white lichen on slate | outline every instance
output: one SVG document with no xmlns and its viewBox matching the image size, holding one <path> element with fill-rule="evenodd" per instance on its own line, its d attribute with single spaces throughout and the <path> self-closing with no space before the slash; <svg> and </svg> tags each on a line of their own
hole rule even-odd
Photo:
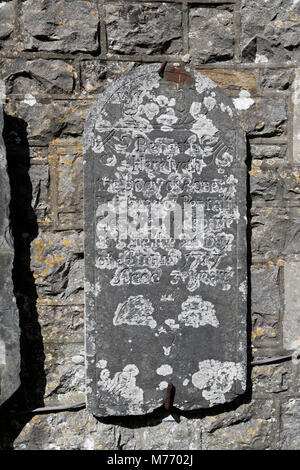
<svg viewBox="0 0 300 470">
<path fill-rule="evenodd" d="M 133 364 L 129 364 L 125 366 L 121 372 L 116 372 L 111 379 L 111 374 L 108 368 L 102 368 L 100 374 L 97 384 L 101 391 L 105 391 L 114 396 L 117 402 L 123 399 L 128 403 L 129 412 L 135 413 L 140 411 L 139 407 L 143 402 L 143 390 L 136 385 L 136 377 L 139 373 L 139 369 Z"/>
<path fill-rule="evenodd" d="M 178 317 L 179 322 L 183 323 L 186 326 L 190 326 L 194 328 L 198 328 L 205 325 L 210 325 L 214 327 L 219 327 L 219 322 L 215 314 L 214 305 L 210 302 L 203 300 L 201 296 L 197 295 L 198 296 L 189 296 L 186 301 L 182 303 L 182 308 L 181 312 Z"/>
<path fill-rule="evenodd" d="M 148 326 L 153 329 L 157 324 L 152 315 L 154 310 L 152 305 L 150 301 L 146 299 L 141 295 L 137 296 L 132 296 L 127 299 L 124 303 L 119 304 L 114 316 L 113 323 L 115 325 L 121 325 L 123 324 L 141 326 Z"/>
<path fill-rule="evenodd" d="M 159 375 L 166 376 L 172 374 L 173 370 L 173 369 L 170 365 L 166 364 L 162 364 L 156 371 L 156 373 Z"/>
<path fill-rule="evenodd" d="M 199 371 L 192 375 L 192 382 L 195 387 L 201 390 L 204 398 L 209 402 L 209 406 L 226 402 L 226 393 L 230 392 L 237 379 L 245 388 L 245 380 L 246 382 L 245 372 L 243 364 L 226 361 L 227 362 L 222 362 L 214 360 L 206 360 L 199 362 Z"/>
</svg>

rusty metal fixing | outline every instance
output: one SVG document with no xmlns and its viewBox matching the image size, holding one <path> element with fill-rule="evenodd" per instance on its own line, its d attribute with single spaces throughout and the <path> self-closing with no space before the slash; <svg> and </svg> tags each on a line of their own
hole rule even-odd
<svg viewBox="0 0 300 470">
<path fill-rule="evenodd" d="M 163 406 L 166 411 L 169 411 L 171 407 L 172 409 L 175 392 L 175 388 L 172 383 L 169 383 L 167 388 L 166 391 L 165 397 L 163 401 Z"/>
<path fill-rule="evenodd" d="M 167 60 L 166 62 L 165 60 L 157 72 L 162 79 L 164 76 L 164 72 L 167 64 Z"/>
<path fill-rule="evenodd" d="M 194 84 L 195 80 L 190 73 L 186 71 L 182 65 L 176 66 L 172 64 L 167 67 L 167 62 L 165 60 L 157 72 L 161 78 L 163 78 L 168 81 L 172 82 L 178 86 L 178 88 L 182 88 L 188 84 Z"/>
</svg>

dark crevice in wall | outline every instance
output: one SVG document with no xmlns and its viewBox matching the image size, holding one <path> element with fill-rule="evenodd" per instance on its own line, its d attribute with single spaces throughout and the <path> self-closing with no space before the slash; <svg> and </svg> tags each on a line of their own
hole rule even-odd
<svg viewBox="0 0 300 470">
<path fill-rule="evenodd" d="M 5 115 L 3 135 L 7 153 L 8 172 L 11 186 L 10 221 L 11 229 L 14 240 L 15 257 L 12 276 L 14 285 L 14 290 L 19 311 L 21 335 L 20 341 L 21 355 L 21 386 L 11 398 L 1 408 L 0 416 L 6 416 L 10 413 L 43 405 L 43 399 L 46 381 L 44 369 L 44 352 L 36 305 L 37 294 L 34 279 L 30 267 L 30 243 L 37 236 L 38 230 L 36 217 L 31 206 L 32 194 L 32 187 L 29 174 L 30 164 L 29 146 L 26 132 L 27 124 L 21 119 Z M 17 418 L 0 418 L 0 449 L 8 449 L 13 448 L 13 442 L 25 425 L 33 417 L 30 415 L 23 415 Z"/>
<path fill-rule="evenodd" d="M 219 3 L 198 3 L 196 2 L 190 3 L 190 9 L 197 8 L 203 8 L 217 10 L 222 10 L 233 11 L 234 7 L 235 0 L 233 0 L 232 3 L 224 2 L 224 4 L 221 0 Z"/>
</svg>

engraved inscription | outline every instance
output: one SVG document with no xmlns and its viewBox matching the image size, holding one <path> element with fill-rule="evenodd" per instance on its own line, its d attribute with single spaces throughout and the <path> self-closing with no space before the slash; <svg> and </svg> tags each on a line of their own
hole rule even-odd
<svg viewBox="0 0 300 470">
<path fill-rule="evenodd" d="M 164 375 L 176 388 L 174 405 L 183 409 L 207 407 L 230 400 L 245 390 L 246 365 L 245 344 L 245 297 L 237 286 L 246 285 L 246 259 L 245 148 L 243 136 L 231 101 L 210 79 L 190 70 L 193 78 L 181 88 L 159 76 L 154 65 L 140 67 L 107 90 L 88 118 L 85 131 L 85 189 L 86 267 L 87 286 L 96 286 L 86 292 L 88 399 L 90 409 L 100 416 L 119 414 L 139 414 L 151 411 L 160 405 L 165 384 L 159 376 Z M 221 374 L 220 383 L 213 380 Z"/>
</svg>

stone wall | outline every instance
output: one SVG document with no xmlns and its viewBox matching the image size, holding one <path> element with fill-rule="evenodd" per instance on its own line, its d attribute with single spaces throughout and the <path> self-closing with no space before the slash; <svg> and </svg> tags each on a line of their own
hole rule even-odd
<svg viewBox="0 0 300 470">
<path fill-rule="evenodd" d="M 285 355 L 300 347 L 300 318 L 299 289 L 300 267 L 300 107 L 300 0 L 170 0 L 166 1 L 96 0 L 9 0 L 0 2 L 0 72 L 6 84 L 5 125 L 4 132 L 12 191 L 11 221 L 15 244 L 14 286 L 20 313 L 22 365 L 20 389 L 1 410 L 1 447 L 20 449 L 300 449 L 300 376 L 297 361 L 280 361 L 270 365 L 253 366 L 247 394 L 234 403 L 204 411 L 169 415 L 159 410 L 151 416 L 119 419 L 96 419 L 84 409 L 31 415 L 19 414 L 21 410 L 75 403 L 84 401 L 84 362 L 82 186 L 82 133 L 86 116 L 105 87 L 126 72 L 143 63 L 165 61 L 187 63 L 212 79 L 233 99 L 248 139 L 249 197 L 249 261 L 251 272 L 249 327 L 252 345 L 249 349 L 249 360 Z"/>
</svg>

